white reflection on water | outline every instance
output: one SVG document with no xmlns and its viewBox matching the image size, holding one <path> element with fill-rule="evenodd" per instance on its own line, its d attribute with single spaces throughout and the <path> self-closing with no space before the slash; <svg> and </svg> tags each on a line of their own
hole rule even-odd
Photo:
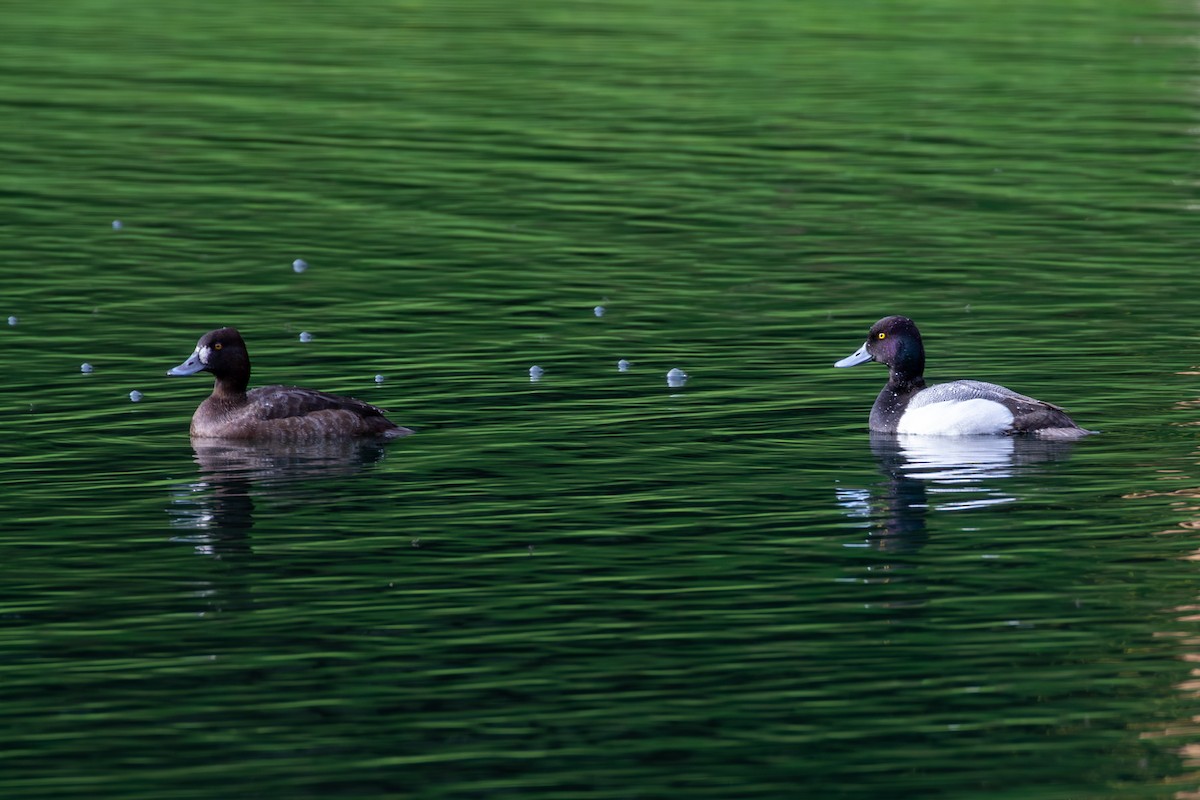
<svg viewBox="0 0 1200 800">
<path fill-rule="evenodd" d="M 1070 452 L 1073 443 L 1015 436 L 980 436 L 946 437 L 909 435 L 872 435 L 871 447 L 885 472 L 893 477 L 923 482 L 930 498 L 929 507 L 939 511 L 953 511 L 984 507 L 1018 500 L 1006 480 L 1024 472 L 1031 466 L 1065 458 Z"/>
<path fill-rule="evenodd" d="M 968 482 L 988 477 L 1010 477 L 1015 456 L 1016 438 L 1008 436 L 960 436 L 952 437 L 900 434 L 895 437 L 896 443 L 907 462 L 906 468 L 913 477 L 942 482 Z"/>
<path fill-rule="evenodd" d="M 997 436 L 951 437 L 871 434 L 870 446 L 886 479 L 870 487 L 839 487 L 836 491 L 837 502 L 847 516 L 868 531 L 868 542 L 883 549 L 918 549 L 926 541 L 926 518 L 930 513 L 970 511 L 1019 501 L 1011 479 L 1041 464 L 1067 457 L 1073 442 Z"/>
<path fill-rule="evenodd" d="M 1012 477 L 1015 464 L 1016 438 L 1007 436 L 950 437 L 903 434 L 895 436 L 901 462 L 899 467 L 907 477 L 928 482 L 927 493 L 934 495 L 947 496 L 952 494 L 958 496 L 936 504 L 938 510 L 949 511 L 970 509 L 1010 502 L 1016 499 L 1008 493 L 1004 485 L 989 482 Z"/>
</svg>

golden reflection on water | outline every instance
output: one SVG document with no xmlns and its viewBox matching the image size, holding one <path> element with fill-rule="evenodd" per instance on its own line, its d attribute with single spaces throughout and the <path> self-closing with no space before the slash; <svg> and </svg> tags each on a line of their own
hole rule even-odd
<svg viewBox="0 0 1200 800">
<path fill-rule="evenodd" d="M 1125 499 L 1138 500 L 1157 498 L 1167 500 L 1170 509 L 1181 517 L 1169 528 L 1159 531 L 1159 535 L 1185 535 L 1200 529 L 1200 486 L 1188 485 L 1176 489 L 1129 492 L 1121 496 Z M 1187 772 L 1173 777 L 1169 782 L 1173 784 L 1186 783 L 1194 785 L 1200 781 L 1200 715 L 1194 715 L 1188 720 L 1175 723 L 1160 730 L 1143 733 L 1142 739 L 1191 739 L 1175 750 Z M 1182 646 L 1193 650 L 1181 654 L 1180 658 L 1191 666 L 1189 670 L 1190 678 L 1176 684 L 1175 688 L 1180 692 L 1193 697 L 1200 697 L 1200 638 L 1181 631 L 1160 631 L 1158 637 L 1179 639 Z M 1200 622 L 1200 603 L 1174 606 L 1169 612 L 1190 629 Z M 1183 469 L 1161 468 L 1156 471 L 1158 481 L 1195 483 L 1196 479 Z M 1174 410 L 1191 411 L 1200 407 L 1200 398 L 1178 401 L 1171 406 Z M 1175 792 L 1174 797 L 1178 800 L 1200 800 L 1200 789 L 1190 788 Z M 1200 547 L 1180 556 L 1185 561 L 1200 561 Z M 1171 422 L 1174 427 L 1200 426 L 1200 421 Z M 1181 375 L 1200 375 L 1200 372 L 1180 372 Z M 1192 454 L 1200 459 L 1200 449 Z"/>
</svg>

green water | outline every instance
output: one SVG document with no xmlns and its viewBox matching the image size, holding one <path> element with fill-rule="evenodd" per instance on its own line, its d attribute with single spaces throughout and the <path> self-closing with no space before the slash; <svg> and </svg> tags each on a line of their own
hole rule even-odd
<svg viewBox="0 0 1200 800">
<path fill-rule="evenodd" d="M 1200 789 L 1196 528 L 1200 527 L 1200 358 L 1197 354 L 1197 7 L 1182 2 L 910 2 L 582 3 L 64 3 L 8 3 L 0 14 L 0 373 L 0 796 L 7 798 L 415 797 L 430 798 L 1189 798 Z M 1061 405 L 1100 435 L 1078 443 L 873 441 L 864 428 L 883 368 L 833 369 L 881 315 L 909 314 L 924 330 L 932 379 L 989 379 Z M 164 377 L 205 330 L 236 324 L 248 340 L 257 383 L 293 382 L 376 402 L 419 433 L 387 447 L 192 448 L 186 426 L 208 380 Z M 667 388 L 670 368 L 688 372 L 686 387 Z"/>
</svg>

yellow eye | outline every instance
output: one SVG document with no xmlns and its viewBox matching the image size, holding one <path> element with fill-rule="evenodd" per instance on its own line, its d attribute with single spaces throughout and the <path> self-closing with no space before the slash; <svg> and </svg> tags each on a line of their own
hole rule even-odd
<svg viewBox="0 0 1200 800">
<path fill-rule="evenodd" d="M 222 349 L 223 344 L 219 343 L 215 343 L 213 350 L 218 350 Z M 882 334 L 881 337 L 882 339 Z"/>
<path fill-rule="evenodd" d="M 882 332 L 880 332 L 877 336 L 878 340 L 882 340 L 886 338 L 886 333 Z"/>
</svg>

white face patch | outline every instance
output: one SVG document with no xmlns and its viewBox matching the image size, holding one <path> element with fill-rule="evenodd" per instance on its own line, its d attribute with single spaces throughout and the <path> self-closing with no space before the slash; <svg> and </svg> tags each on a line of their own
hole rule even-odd
<svg viewBox="0 0 1200 800">
<path fill-rule="evenodd" d="M 906 434 L 942 435 L 953 436 L 989 434 L 993 435 L 1008 432 L 1014 419 L 1012 412 L 1001 403 L 983 398 L 937 402 L 915 408 L 910 408 L 902 415 L 897 427 L 897 433 Z"/>
<path fill-rule="evenodd" d="M 206 347 L 197 347 L 196 353 L 201 363 L 207 365 L 212 351 L 210 347 L 204 346 Z"/>
</svg>

